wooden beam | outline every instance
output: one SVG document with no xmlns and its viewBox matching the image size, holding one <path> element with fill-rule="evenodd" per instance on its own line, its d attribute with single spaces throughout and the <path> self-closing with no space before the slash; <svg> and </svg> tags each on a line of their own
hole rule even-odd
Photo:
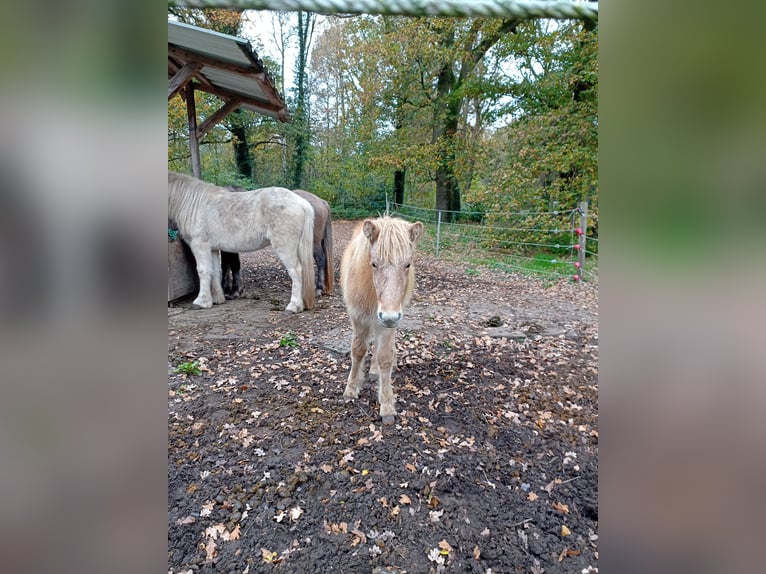
<svg viewBox="0 0 766 574">
<path fill-rule="evenodd" d="M 176 72 L 169 81 L 169 86 L 168 99 L 170 99 L 188 83 L 203 66 L 203 64 L 199 62 L 189 62 Z"/>
<path fill-rule="evenodd" d="M 285 107 L 281 105 L 277 105 L 273 103 L 244 96 L 240 94 L 236 94 L 230 93 L 224 90 L 194 82 L 193 82 L 195 89 L 215 95 L 225 100 L 235 97 L 239 99 L 241 104 L 246 104 L 278 114 L 284 111 Z"/>
<path fill-rule="evenodd" d="M 194 97 L 195 86 L 194 82 L 188 82 L 185 88 L 186 93 L 187 113 L 189 132 L 189 142 L 191 154 L 193 176 L 201 180 L 201 166 L 199 148 L 199 142 L 197 136 L 197 128 L 196 109 Z"/>
<path fill-rule="evenodd" d="M 185 50 L 174 45 L 168 44 L 168 54 L 173 57 L 182 61 L 187 62 L 196 61 L 208 66 L 227 70 L 236 73 L 249 76 L 263 72 L 263 68 L 258 68 L 251 64 L 238 64 L 234 62 L 228 62 L 193 52 Z"/>
<path fill-rule="evenodd" d="M 224 105 L 212 115 L 205 120 L 197 129 L 197 138 L 201 139 L 207 132 L 241 104 L 241 100 L 235 98 L 226 101 Z"/>
</svg>

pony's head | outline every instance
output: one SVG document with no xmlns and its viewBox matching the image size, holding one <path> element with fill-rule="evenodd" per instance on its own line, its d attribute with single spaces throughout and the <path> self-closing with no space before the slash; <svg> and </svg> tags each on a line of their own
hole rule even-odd
<svg viewBox="0 0 766 574">
<path fill-rule="evenodd" d="M 363 232 L 370 244 L 370 261 L 373 281 L 377 295 L 377 317 L 384 327 L 395 328 L 403 317 L 403 306 L 408 302 L 414 287 L 414 264 L 413 259 L 417 241 L 423 233 L 423 226 L 421 222 L 410 223 L 403 220 L 387 217 L 383 217 L 375 220 L 365 220 L 363 224 Z"/>
</svg>

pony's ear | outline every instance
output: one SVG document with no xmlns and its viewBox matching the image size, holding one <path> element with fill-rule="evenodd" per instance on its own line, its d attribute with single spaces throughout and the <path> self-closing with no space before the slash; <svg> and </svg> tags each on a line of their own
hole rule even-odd
<svg viewBox="0 0 766 574">
<path fill-rule="evenodd" d="M 421 236 L 423 232 L 423 224 L 418 221 L 411 225 L 410 230 L 410 237 L 412 242 L 415 243 Z"/>
<path fill-rule="evenodd" d="M 379 229 L 373 221 L 368 219 L 364 221 L 363 226 L 363 230 L 364 234 L 370 242 L 370 243 L 374 243 L 378 237 L 379 233 Z"/>
</svg>

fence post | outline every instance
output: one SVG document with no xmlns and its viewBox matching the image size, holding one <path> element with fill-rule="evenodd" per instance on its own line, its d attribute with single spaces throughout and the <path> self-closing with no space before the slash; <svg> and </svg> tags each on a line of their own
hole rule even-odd
<svg viewBox="0 0 766 574">
<path fill-rule="evenodd" d="M 442 214 L 442 210 L 439 210 L 438 213 L 437 221 L 436 244 L 435 255 L 437 259 L 439 257 L 440 241 L 440 234 Z"/>
<path fill-rule="evenodd" d="M 578 260 L 579 266 L 577 269 L 577 275 L 582 282 L 583 278 L 585 260 L 587 223 L 588 201 L 582 201 L 579 205 L 580 218 L 579 227 L 581 231 L 578 237 L 578 242 L 579 246 L 578 253 Z"/>
</svg>

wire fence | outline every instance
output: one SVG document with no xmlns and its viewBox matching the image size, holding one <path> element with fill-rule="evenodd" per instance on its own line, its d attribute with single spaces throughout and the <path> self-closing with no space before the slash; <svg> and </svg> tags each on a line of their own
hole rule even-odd
<svg viewBox="0 0 766 574">
<path fill-rule="evenodd" d="M 460 261 L 468 265 L 466 272 L 478 272 L 474 266 L 484 266 L 509 272 L 543 276 L 553 279 L 565 279 L 589 285 L 598 285 L 598 239 L 587 232 L 595 228 L 595 222 L 589 219 L 587 202 L 582 202 L 575 209 L 541 212 L 452 212 L 393 203 L 389 210 L 397 216 L 410 221 L 422 221 L 426 230 L 420 246 L 434 257 Z"/>
</svg>

